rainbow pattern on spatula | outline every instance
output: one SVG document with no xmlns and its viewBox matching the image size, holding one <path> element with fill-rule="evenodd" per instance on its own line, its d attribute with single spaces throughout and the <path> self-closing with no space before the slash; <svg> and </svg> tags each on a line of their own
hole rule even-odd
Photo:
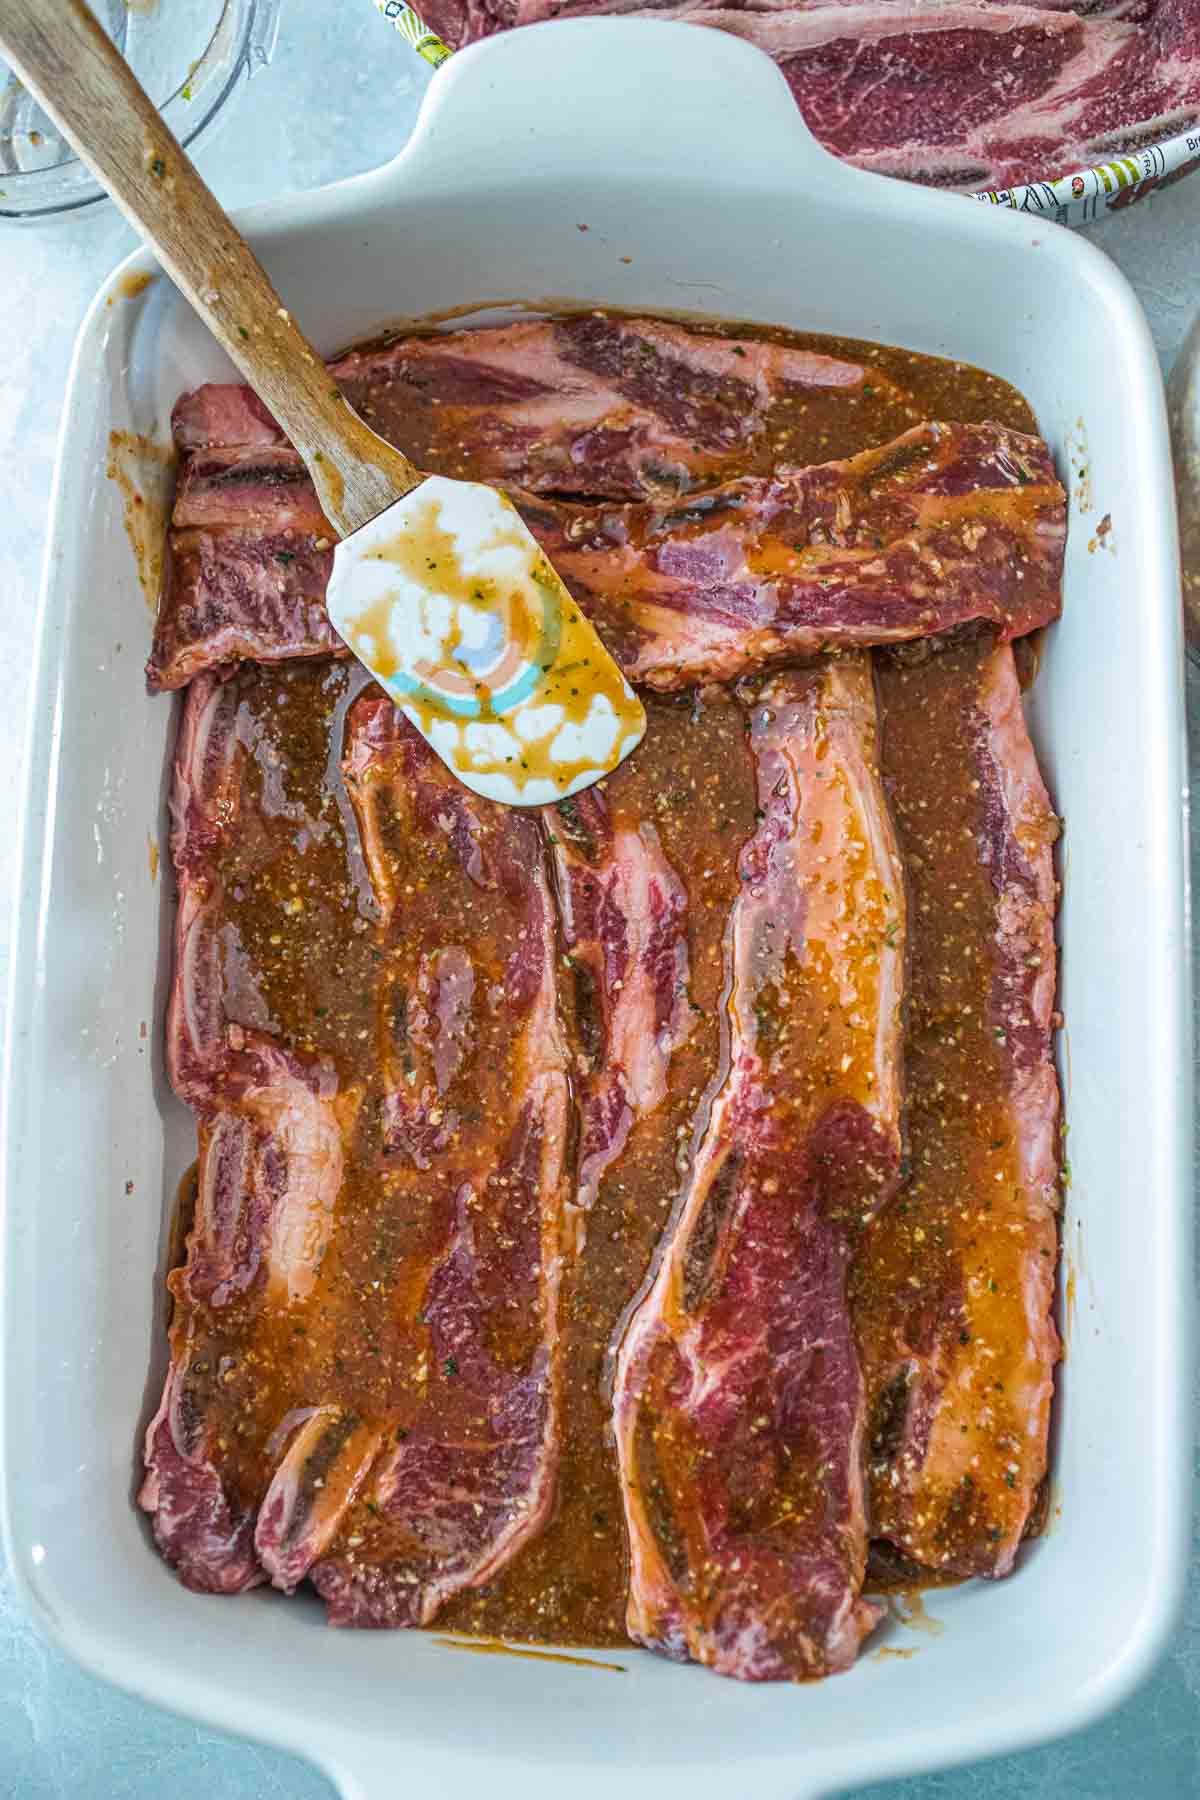
<svg viewBox="0 0 1200 1800">
<path fill-rule="evenodd" d="M 327 595 L 328 612 L 336 628 L 465 785 L 484 796 L 510 804 L 543 805 L 573 793 L 612 769 L 640 740 L 646 726 L 643 708 L 511 503 L 493 488 L 431 476 L 395 505 L 338 545 Z"/>
</svg>

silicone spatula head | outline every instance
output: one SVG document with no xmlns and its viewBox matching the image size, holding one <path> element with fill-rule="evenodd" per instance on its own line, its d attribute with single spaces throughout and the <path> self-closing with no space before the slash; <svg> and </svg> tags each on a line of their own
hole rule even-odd
<svg viewBox="0 0 1200 1800">
<path fill-rule="evenodd" d="M 639 742 L 646 725 L 642 706 L 508 498 L 481 484 L 431 477 L 337 546 L 326 602 L 335 627 L 461 781 L 487 798 L 518 805 L 544 804 L 576 792 L 609 771 Z"/>
</svg>

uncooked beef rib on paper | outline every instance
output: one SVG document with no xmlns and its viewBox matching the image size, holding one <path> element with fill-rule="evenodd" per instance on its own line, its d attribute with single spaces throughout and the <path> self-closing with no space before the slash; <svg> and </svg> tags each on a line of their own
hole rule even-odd
<svg viewBox="0 0 1200 1800">
<path fill-rule="evenodd" d="M 979 0 L 720 0 L 450 0 L 428 0 L 425 15 L 449 44 L 456 48 L 502 30 L 552 19 L 614 14 L 681 21 L 724 30 L 759 47 L 778 63 L 811 130 L 828 149 L 865 169 L 968 191 L 1054 178 L 1193 126 L 1200 117 L 1200 0 L 1054 0 L 1042 6 Z"/>
</svg>

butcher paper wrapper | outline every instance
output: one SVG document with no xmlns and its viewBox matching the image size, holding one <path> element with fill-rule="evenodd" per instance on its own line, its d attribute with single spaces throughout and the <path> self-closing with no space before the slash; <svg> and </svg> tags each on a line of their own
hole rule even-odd
<svg viewBox="0 0 1200 1800">
<path fill-rule="evenodd" d="M 1047 182 L 1037 182 L 1001 190 L 984 190 L 973 196 L 978 200 L 1046 217 L 1065 225 L 1087 224 L 1130 205 L 1156 190 L 1200 169 L 1200 126 L 1150 146 Z"/>
</svg>

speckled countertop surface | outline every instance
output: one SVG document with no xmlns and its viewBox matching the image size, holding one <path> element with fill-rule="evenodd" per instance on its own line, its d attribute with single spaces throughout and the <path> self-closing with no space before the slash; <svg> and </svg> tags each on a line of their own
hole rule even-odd
<svg viewBox="0 0 1200 1800">
<path fill-rule="evenodd" d="M 80 1672 L 41 1642 L 18 1609 L 0 1566 L 0 1797 L 26 1800 L 246 1800 L 330 1800 L 328 1781 L 300 1762 L 161 1714 Z M 105 207 L 55 223 L 0 229 L 0 434 L 4 528 L 0 538 L 0 765 L 15 770 L 20 756 L 40 559 L 61 401 L 75 332 L 98 282 L 132 245 L 131 234 Z M 200 158 L 205 175 L 230 206 L 314 186 L 379 164 L 398 150 L 411 124 L 426 75 L 365 4 L 287 5 L 272 67 L 256 75 L 226 127 Z M 1108 1720 L 1060 1744 L 968 1769 L 859 1791 L 873 1800 L 1156 1800 L 1200 1793 L 1200 1556 L 1197 1552 L 1184 1616 L 1170 1653 L 1145 1688 Z M 1166 369 L 1200 300 L 1200 176 L 1095 229 L 1094 237 L 1128 274 L 1147 309 Z M 14 866 L 16 781 L 0 782 L 0 991 L 4 993 Z M 1200 735 L 1200 677 L 1190 678 L 1193 783 Z"/>
</svg>

